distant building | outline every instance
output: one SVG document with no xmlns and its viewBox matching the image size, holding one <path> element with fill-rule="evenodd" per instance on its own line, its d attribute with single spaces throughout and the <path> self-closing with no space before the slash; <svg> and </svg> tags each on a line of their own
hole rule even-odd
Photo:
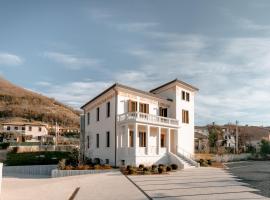
<svg viewBox="0 0 270 200">
<path fill-rule="evenodd" d="M 209 134 L 208 127 L 206 126 L 195 126 L 194 144 L 196 154 L 197 153 L 208 153 L 209 151 L 209 142 L 208 138 Z"/>
<path fill-rule="evenodd" d="M 39 139 L 40 137 L 48 135 L 47 124 L 40 123 L 36 122 L 37 123 L 23 122 L 9 122 L 7 123 L 3 123 L 2 122 L 3 132 L 10 133 L 17 133 L 17 135 L 28 136 L 32 136 L 32 138 L 36 138 Z"/>
</svg>

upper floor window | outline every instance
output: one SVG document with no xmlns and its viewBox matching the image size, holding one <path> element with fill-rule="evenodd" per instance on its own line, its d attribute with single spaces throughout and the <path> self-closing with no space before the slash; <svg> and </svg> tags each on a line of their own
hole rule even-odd
<svg viewBox="0 0 270 200">
<path fill-rule="evenodd" d="M 9 131 L 11 129 L 10 126 L 7 126 L 7 130 Z"/>
<path fill-rule="evenodd" d="M 129 103 L 128 108 L 128 112 L 137 112 L 137 103 L 138 102 L 134 101 L 129 100 L 128 105 Z"/>
<path fill-rule="evenodd" d="M 99 121 L 100 108 L 98 107 L 96 110 L 96 120 Z"/>
<path fill-rule="evenodd" d="M 107 107 L 106 105 L 107 109 L 106 111 L 107 117 L 110 117 L 110 102 L 107 102 Z"/>
<path fill-rule="evenodd" d="M 32 131 L 32 126 L 29 126 L 28 129 L 30 131 Z"/>
<path fill-rule="evenodd" d="M 159 115 L 163 117 L 167 117 L 167 108 L 164 108 L 160 107 L 159 110 Z"/>
<path fill-rule="evenodd" d="M 42 130 L 42 128 L 40 127 L 38 129 L 40 133 Z"/>
<path fill-rule="evenodd" d="M 183 91 L 182 91 L 181 95 L 182 93 L 182 100 L 189 101 L 190 101 L 190 93 Z"/>
<path fill-rule="evenodd" d="M 189 111 L 185 110 L 182 110 L 182 123 L 184 123 L 188 124 L 189 122 Z"/>
<path fill-rule="evenodd" d="M 149 104 L 140 103 L 139 105 L 140 107 L 139 108 L 139 112 L 146 113 L 148 114 L 149 112 Z"/>
<path fill-rule="evenodd" d="M 23 132 L 25 129 L 25 127 L 22 127 Z"/>
<path fill-rule="evenodd" d="M 89 126 L 90 122 L 90 113 L 88 111 L 87 116 L 87 123 Z"/>
</svg>

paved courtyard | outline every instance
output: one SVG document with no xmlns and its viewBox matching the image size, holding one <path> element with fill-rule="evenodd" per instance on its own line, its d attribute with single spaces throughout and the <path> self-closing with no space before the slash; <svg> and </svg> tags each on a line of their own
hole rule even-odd
<svg viewBox="0 0 270 200">
<path fill-rule="evenodd" d="M 146 193 L 150 198 L 155 199 L 159 199 L 174 200 L 178 199 L 185 200 L 209 200 L 214 199 L 212 200 L 227 199 L 225 200 L 243 199 L 247 200 L 252 199 L 269 199 L 254 193 L 258 190 L 252 188 L 246 183 L 240 182 L 239 179 L 228 172 L 227 171 L 215 168 L 205 168 L 201 167 L 201 168 L 190 169 L 176 172 L 170 175 L 144 176 L 130 176 L 130 179 Z"/>
<path fill-rule="evenodd" d="M 258 194 L 261 194 L 265 196 L 270 197 L 270 161 L 245 161 L 241 162 L 238 162 L 227 164 L 228 167 L 230 172 L 235 175 L 242 179 L 242 181 L 249 184 L 254 188 L 259 189 Z"/>
<path fill-rule="evenodd" d="M 3 178 L 1 200 L 69 200 L 72 195 L 77 188 L 79 188 L 78 192 L 74 199 L 77 200 L 102 200 L 106 199 L 115 200 L 148 200 L 143 193 L 136 188 L 129 180 L 118 171 L 110 173 L 76 176 L 57 178 L 28 178 L 24 177 L 18 178 L 7 177 Z"/>
</svg>

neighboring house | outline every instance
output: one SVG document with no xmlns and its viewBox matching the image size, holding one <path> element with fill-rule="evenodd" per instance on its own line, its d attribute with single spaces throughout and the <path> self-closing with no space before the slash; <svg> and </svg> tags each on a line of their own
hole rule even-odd
<svg viewBox="0 0 270 200">
<path fill-rule="evenodd" d="M 3 129 L 2 131 L 8 133 L 16 133 L 17 135 L 28 136 L 32 136 L 32 138 L 37 138 L 37 139 L 48 134 L 47 128 L 47 124 L 38 123 L 34 123 L 16 122 L 10 122 L 6 123 L 2 123 Z"/>
<path fill-rule="evenodd" d="M 206 126 L 196 126 L 195 129 L 195 136 L 194 140 L 195 150 L 196 153 L 208 153 L 209 151 L 209 138 L 208 140 L 209 134 L 208 127 Z"/>
<path fill-rule="evenodd" d="M 81 116 L 81 151 L 82 157 L 94 158 L 98 158 L 105 162 L 115 166 L 128 165 L 136 165 L 143 164 L 147 165 L 174 162 L 178 162 L 183 166 L 197 165 L 194 161 L 190 159 L 194 152 L 194 98 L 195 94 L 198 89 L 188 84 L 176 79 L 147 92 L 116 83 L 98 95 L 81 107 L 84 111 L 84 115 Z"/>
<path fill-rule="evenodd" d="M 221 127 L 223 134 L 224 143 L 224 147 L 235 149 L 236 145 L 236 129 L 235 125 L 225 125 Z"/>
</svg>

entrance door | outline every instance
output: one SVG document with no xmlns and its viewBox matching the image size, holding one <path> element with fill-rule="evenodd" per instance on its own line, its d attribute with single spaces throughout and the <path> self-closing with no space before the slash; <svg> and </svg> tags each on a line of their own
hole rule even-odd
<svg viewBox="0 0 270 200">
<path fill-rule="evenodd" d="M 174 153 L 175 155 L 176 153 L 176 145 L 177 143 L 176 142 L 175 131 L 172 130 L 170 133 L 170 152 Z"/>
</svg>

